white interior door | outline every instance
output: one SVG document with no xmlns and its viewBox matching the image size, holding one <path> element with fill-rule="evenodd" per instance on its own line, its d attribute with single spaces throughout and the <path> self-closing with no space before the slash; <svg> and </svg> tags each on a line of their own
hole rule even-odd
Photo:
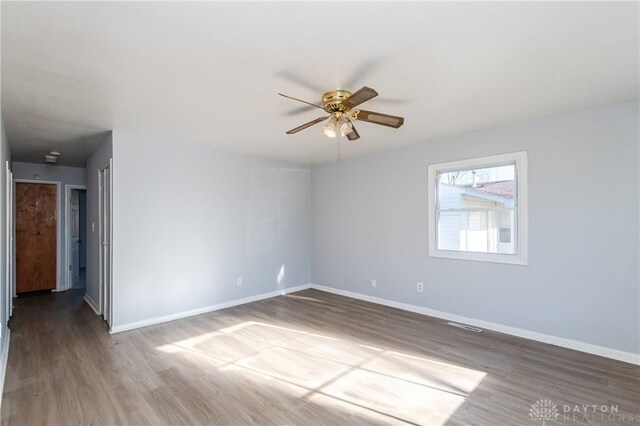
<svg viewBox="0 0 640 426">
<path fill-rule="evenodd" d="M 9 236 L 10 248 L 9 256 L 10 266 L 10 280 L 9 280 L 11 291 L 10 316 L 12 316 L 13 306 L 13 298 L 17 297 L 16 288 L 16 283 L 15 274 L 16 270 L 15 259 L 15 184 L 13 174 L 10 173 L 10 206 L 10 232 Z M 9 163 L 7 161 L 7 168 L 9 167 Z"/>
<path fill-rule="evenodd" d="M 70 265 L 71 273 L 71 286 L 74 288 L 79 286 L 80 282 L 80 217 L 79 194 L 79 190 L 71 190 L 70 195 L 70 205 L 69 210 L 70 214 L 69 221 L 70 231 L 71 253 Z"/>
<path fill-rule="evenodd" d="M 6 192 L 6 271 L 5 282 L 7 283 L 6 288 L 6 292 L 5 321 L 8 321 L 12 314 L 14 290 L 14 279 L 13 281 L 14 263 L 13 261 L 14 257 L 14 237 L 13 220 L 14 216 L 13 211 L 13 176 L 9 168 L 9 162 L 6 162 L 6 169 L 7 183 Z"/>
<path fill-rule="evenodd" d="M 102 302 L 101 310 L 104 318 L 111 326 L 111 250 L 110 245 L 111 241 L 111 168 L 107 167 L 100 171 L 99 178 L 100 224 L 100 239 L 101 243 L 100 258 L 100 268 L 101 288 L 102 292 L 101 297 Z"/>
</svg>

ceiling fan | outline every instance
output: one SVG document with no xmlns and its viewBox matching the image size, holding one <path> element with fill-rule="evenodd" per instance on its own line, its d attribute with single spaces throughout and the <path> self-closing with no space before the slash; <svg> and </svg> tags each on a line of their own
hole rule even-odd
<svg viewBox="0 0 640 426">
<path fill-rule="evenodd" d="M 374 89 L 365 86 L 354 93 L 349 92 L 345 90 L 336 90 L 325 93 L 322 97 L 322 106 L 279 93 L 281 96 L 307 104 L 323 110 L 330 114 L 327 116 L 323 116 L 290 130 L 285 133 L 289 134 L 293 134 L 319 123 L 323 121 L 327 121 L 323 129 L 323 133 L 330 138 L 336 138 L 338 135 L 345 136 L 352 141 L 360 137 L 351 120 L 363 121 L 395 128 L 399 128 L 404 122 L 404 118 L 355 108 L 359 105 L 379 95 Z"/>
</svg>

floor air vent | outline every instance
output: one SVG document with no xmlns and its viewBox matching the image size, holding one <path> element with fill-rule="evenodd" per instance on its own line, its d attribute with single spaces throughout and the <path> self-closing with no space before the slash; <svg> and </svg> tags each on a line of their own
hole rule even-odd
<svg viewBox="0 0 640 426">
<path fill-rule="evenodd" d="M 483 330 L 479 328 L 474 327 L 463 324 L 452 322 L 448 322 L 447 324 L 451 326 L 470 331 L 478 333 L 482 332 Z"/>
</svg>

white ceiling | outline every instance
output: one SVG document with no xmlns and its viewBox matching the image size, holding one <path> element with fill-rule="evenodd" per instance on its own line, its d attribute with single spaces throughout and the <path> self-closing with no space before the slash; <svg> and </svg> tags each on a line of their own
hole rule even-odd
<svg viewBox="0 0 640 426">
<path fill-rule="evenodd" d="M 381 94 L 363 108 L 407 117 L 400 130 L 359 122 L 360 141 L 343 143 L 342 156 L 348 157 L 520 121 L 634 99 L 639 92 L 639 3 L 576 2 L 512 3 L 263 3 L 175 3 L 143 2 L 35 3 L 2 1 L 2 110 L 14 160 L 40 162 L 44 152 L 54 148 L 64 152 L 61 164 L 82 165 L 102 134 L 110 129 L 180 141 L 208 144 L 219 148 L 305 163 L 317 163 L 336 159 L 336 143 L 322 135 L 321 124 L 289 137 L 283 132 L 318 117 L 316 110 L 290 115 L 302 105 L 275 95 L 279 92 L 320 103 L 321 92 L 337 88 L 355 90 L 366 84 Z"/>
</svg>

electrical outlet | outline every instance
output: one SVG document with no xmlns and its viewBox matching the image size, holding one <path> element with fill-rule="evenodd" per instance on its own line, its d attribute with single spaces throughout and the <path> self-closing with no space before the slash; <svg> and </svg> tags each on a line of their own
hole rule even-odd
<svg viewBox="0 0 640 426">
<path fill-rule="evenodd" d="M 417 284 L 417 292 L 423 293 L 424 291 L 424 287 L 423 283 L 419 282 Z"/>
<path fill-rule="evenodd" d="M 237 286 L 242 286 L 243 284 L 243 278 L 241 277 L 237 277 Z"/>
<path fill-rule="evenodd" d="M 377 284 L 376 280 L 372 280 L 371 282 L 371 286 L 374 288 L 378 287 L 377 286 Z"/>
</svg>

